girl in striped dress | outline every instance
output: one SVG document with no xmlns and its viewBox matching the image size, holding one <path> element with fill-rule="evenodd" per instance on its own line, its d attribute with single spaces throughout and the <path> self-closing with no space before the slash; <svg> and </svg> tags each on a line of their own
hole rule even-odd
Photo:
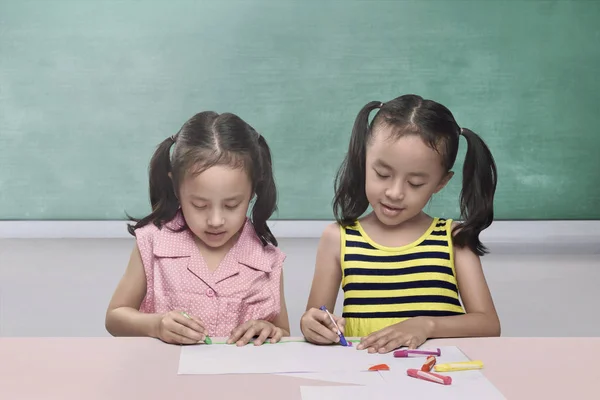
<svg viewBox="0 0 600 400">
<path fill-rule="evenodd" d="M 493 200 L 497 179 L 496 166 L 490 150 L 477 134 L 458 125 L 450 111 L 439 103 L 413 95 L 405 95 L 385 103 L 374 101 L 364 106 L 356 118 L 347 154 L 338 172 L 335 187 L 334 211 L 337 222 L 326 228 L 319 243 L 314 277 L 306 311 L 301 320 L 301 328 L 306 340 L 318 344 L 328 344 L 340 341 L 326 311 L 319 310 L 322 305 L 333 311 L 340 284 L 344 292 L 343 315 L 333 317 L 347 337 L 361 337 L 358 349 L 366 349 L 370 352 L 386 353 L 403 346 L 415 349 L 429 338 L 495 336 L 500 335 L 500 324 L 479 258 L 487 252 L 478 235 L 493 222 Z M 451 178 L 461 136 L 466 139 L 467 147 L 462 177 L 463 183 L 460 198 L 461 222 L 427 215 L 423 210 L 433 195 L 443 189 Z M 369 114 L 377 109 L 377 113 L 369 124 Z"/>
</svg>

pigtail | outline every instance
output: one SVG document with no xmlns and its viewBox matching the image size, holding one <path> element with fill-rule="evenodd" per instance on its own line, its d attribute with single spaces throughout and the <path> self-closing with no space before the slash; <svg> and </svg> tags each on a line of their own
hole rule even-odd
<svg viewBox="0 0 600 400">
<path fill-rule="evenodd" d="M 375 109 L 380 107 L 382 103 L 378 101 L 371 101 L 359 111 L 354 124 L 348 151 L 337 173 L 334 186 L 335 195 L 333 203 L 333 209 L 335 217 L 338 223 L 343 226 L 347 226 L 352 223 L 362 215 L 367 209 L 369 205 L 365 190 L 366 158 L 366 148 L 369 132 L 369 114 Z"/>
<path fill-rule="evenodd" d="M 493 198 L 495 193 L 497 181 L 497 171 L 494 159 L 488 147 L 478 135 L 467 129 L 462 129 L 462 135 L 466 138 L 468 145 L 463 170 L 463 183 L 460 198 L 460 205 L 462 224 L 458 225 L 453 233 L 455 243 L 460 247 L 468 246 L 474 253 L 481 256 L 488 252 L 479 239 L 479 234 L 485 229 L 490 226 L 493 220 Z"/>
<path fill-rule="evenodd" d="M 271 153 L 268 144 L 262 135 L 259 135 L 257 140 L 259 149 L 258 154 L 258 159 L 254 166 L 255 186 L 254 190 L 256 197 L 255 203 L 252 208 L 252 222 L 255 230 L 263 245 L 270 243 L 275 246 L 279 244 L 268 226 L 267 221 L 277 209 L 277 192 L 273 174 Z"/>
<path fill-rule="evenodd" d="M 128 225 L 128 232 L 135 237 L 135 230 L 144 226 L 150 223 L 154 223 L 157 227 L 161 227 L 163 223 L 170 221 L 175 217 L 179 207 L 179 203 L 175 192 L 173 183 L 169 175 L 171 171 L 170 151 L 171 147 L 175 142 L 174 137 L 169 137 L 159 144 L 151 160 L 149 168 L 149 192 L 152 211 L 149 215 L 141 219 L 129 218 L 136 223 L 133 225 Z"/>
</svg>

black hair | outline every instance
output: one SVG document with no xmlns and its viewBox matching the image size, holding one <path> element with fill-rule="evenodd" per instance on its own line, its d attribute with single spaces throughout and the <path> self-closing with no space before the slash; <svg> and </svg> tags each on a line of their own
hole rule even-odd
<svg viewBox="0 0 600 400">
<path fill-rule="evenodd" d="M 425 99 L 416 95 L 404 95 L 385 103 L 374 101 L 368 103 L 358 113 L 353 128 L 348 151 L 336 175 L 333 209 L 337 222 L 344 227 L 350 225 L 366 211 L 369 205 L 365 190 L 366 164 L 366 149 L 375 128 L 381 125 L 391 127 L 394 137 L 410 134 L 417 135 L 428 145 L 442 156 L 442 164 L 446 171 L 450 171 L 455 162 L 458 150 L 460 135 L 464 136 L 468 145 L 463 170 L 463 179 L 460 197 L 460 209 L 462 222 L 453 229 L 453 241 L 460 247 L 468 246 L 473 252 L 481 256 L 488 251 L 479 239 L 479 234 L 493 222 L 493 202 L 497 181 L 497 171 L 494 159 L 487 145 L 477 134 L 468 129 L 461 129 L 449 109 L 434 101 Z M 369 124 L 369 116 L 372 111 L 379 108 L 378 112 Z"/>
<path fill-rule="evenodd" d="M 266 222 L 277 209 L 277 191 L 273 175 L 271 153 L 265 138 L 238 116 L 230 113 L 219 114 L 209 111 L 196 114 L 183 125 L 177 134 L 167 138 L 158 145 L 149 165 L 149 191 L 152 213 L 141 219 L 129 218 L 136 223 L 128 226 L 129 233 L 135 236 L 135 230 L 150 223 L 160 228 L 175 217 L 179 209 L 178 191 L 180 184 L 186 173 L 198 174 L 215 165 L 229 165 L 243 168 L 250 175 L 255 200 L 252 205 L 251 220 L 255 230 L 264 245 L 270 243 L 277 246 L 277 241 Z M 181 230 L 188 228 L 186 224 Z"/>
</svg>

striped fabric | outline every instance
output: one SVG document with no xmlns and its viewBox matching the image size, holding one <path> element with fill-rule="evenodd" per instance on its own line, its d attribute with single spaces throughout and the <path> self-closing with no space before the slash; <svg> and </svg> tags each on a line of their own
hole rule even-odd
<svg viewBox="0 0 600 400">
<path fill-rule="evenodd" d="M 465 313 L 460 303 L 454 268 L 451 229 L 452 220 L 435 218 L 428 230 L 413 243 L 400 247 L 387 247 L 379 245 L 371 240 L 358 221 L 352 226 L 345 228 L 341 227 L 341 258 L 342 262 L 344 299 L 343 315 L 346 320 L 346 335 L 361 337 L 411 317 L 420 316 L 449 316 Z"/>
</svg>

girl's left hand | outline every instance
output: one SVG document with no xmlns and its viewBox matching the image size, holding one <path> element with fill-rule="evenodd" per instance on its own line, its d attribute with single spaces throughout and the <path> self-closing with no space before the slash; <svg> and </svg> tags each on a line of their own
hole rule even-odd
<svg viewBox="0 0 600 400">
<path fill-rule="evenodd" d="M 367 349 L 369 353 L 387 353 L 403 346 L 407 346 L 410 349 L 415 349 L 426 341 L 430 336 L 432 329 L 430 320 L 422 317 L 414 317 L 388 327 L 362 338 L 360 343 L 357 347 L 358 350 Z"/>
<path fill-rule="evenodd" d="M 231 344 L 236 343 L 237 346 L 243 346 L 250 342 L 253 337 L 258 336 L 254 341 L 254 345 L 257 346 L 262 345 L 269 337 L 271 343 L 276 343 L 283 337 L 283 330 L 280 328 L 267 321 L 261 320 L 251 320 L 234 329 L 226 343 Z"/>
</svg>

